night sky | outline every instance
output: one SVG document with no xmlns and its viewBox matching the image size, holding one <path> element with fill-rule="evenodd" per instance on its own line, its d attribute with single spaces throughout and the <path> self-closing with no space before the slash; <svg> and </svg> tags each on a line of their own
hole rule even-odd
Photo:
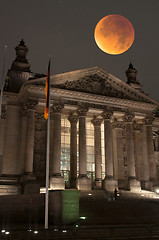
<svg viewBox="0 0 159 240">
<path fill-rule="evenodd" d="M 159 69 L 159 14 L 159 0 L 66 0 L 0 0 L 0 27 L 1 31 L 0 46 L 0 51 L 1 69 L 3 61 L 4 45 L 8 45 L 6 67 L 6 69 L 10 68 L 12 62 L 15 58 L 15 48 L 23 38 L 29 49 L 27 57 L 31 65 L 32 72 L 41 73 L 46 74 L 49 55 L 52 55 L 51 75 L 59 73 L 66 72 L 89 67 L 99 66 L 122 80 L 126 81 L 125 71 L 126 71 L 131 60 L 138 73 L 137 78 L 144 87 L 144 92 L 159 102 L 159 79 L 158 75 Z M 110 55 L 105 53 L 98 48 L 94 40 L 94 30 L 96 25 L 100 19 L 109 14 L 118 14 L 127 18 L 133 25 L 135 32 L 135 40 L 131 48 L 125 53 L 118 55 Z"/>
</svg>

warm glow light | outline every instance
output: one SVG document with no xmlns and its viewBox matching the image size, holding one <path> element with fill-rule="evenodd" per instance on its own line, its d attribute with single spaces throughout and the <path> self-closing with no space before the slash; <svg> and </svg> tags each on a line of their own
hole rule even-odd
<svg viewBox="0 0 159 240">
<path fill-rule="evenodd" d="M 159 193 L 159 189 L 157 187 L 156 192 L 158 195 Z"/>
<path fill-rule="evenodd" d="M 101 50 L 109 54 L 115 55 L 120 54 L 126 51 L 130 48 L 133 43 L 135 34 L 134 29 L 132 25 L 127 18 L 124 17 L 119 15 L 108 15 L 100 20 L 96 26 L 94 34 L 94 36 L 96 43 Z"/>
<path fill-rule="evenodd" d="M 58 231 L 58 229 L 54 229 L 54 231 Z"/>
<path fill-rule="evenodd" d="M 79 218 L 85 220 L 87 218 L 85 217 L 81 217 Z"/>
<path fill-rule="evenodd" d="M 46 188 L 40 188 L 40 194 L 45 193 L 46 193 Z M 49 192 L 51 189 L 52 188 L 48 188 Z"/>
</svg>

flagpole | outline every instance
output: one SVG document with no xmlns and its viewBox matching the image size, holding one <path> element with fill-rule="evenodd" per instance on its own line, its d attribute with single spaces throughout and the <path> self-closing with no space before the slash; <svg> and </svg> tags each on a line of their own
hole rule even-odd
<svg viewBox="0 0 159 240">
<path fill-rule="evenodd" d="M 45 229 L 48 229 L 48 213 L 49 197 L 49 156 L 50 140 L 50 83 L 49 84 L 48 82 L 48 88 L 49 96 L 47 96 L 48 98 L 48 111 L 47 128 L 47 140 L 46 157 L 46 185 L 45 202 Z M 49 76 L 46 76 L 49 78 L 49 83 L 50 82 L 50 69 L 49 70 Z M 51 59 L 50 57 L 49 64 L 49 69 L 50 67 L 50 63 Z"/>
<path fill-rule="evenodd" d="M 1 118 L 1 114 L 2 106 L 2 102 L 3 90 L 5 82 L 4 76 L 5 72 L 5 61 L 6 57 L 7 45 L 5 45 L 4 48 L 4 58 L 3 62 L 2 77 L 2 82 L 0 88 L 0 120 Z"/>
<path fill-rule="evenodd" d="M 48 229 L 48 213 L 49 193 L 48 189 L 49 187 L 49 154 L 50 138 L 50 99 L 49 101 L 48 113 L 47 126 L 47 148 L 46 152 L 47 150 L 46 155 L 46 187 L 45 202 L 45 229 Z"/>
</svg>

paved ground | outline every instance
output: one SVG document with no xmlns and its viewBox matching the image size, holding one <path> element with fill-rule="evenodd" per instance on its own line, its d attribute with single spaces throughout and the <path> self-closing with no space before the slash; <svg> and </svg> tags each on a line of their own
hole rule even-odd
<svg viewBox="0 0 159 240">
<path fill-rule="evenodd" d="M 113 194 L 109 194 L 104 191 L 99 192 L 97 191 L 90 191 L 88 192 L 82 192 L 80 196 L 80 216 L 85 216 L 86 220 L 83 221 L 85 225 L 90 225 L 97 224 L 101 225 L 120 224 L 159 224 L 159 202 L 158 195 L 154 194 L 150 192 L 144 191 L 136 193 L 132 193 L 124 191 L 122 191 L 115 202 Z"/>
</svg>

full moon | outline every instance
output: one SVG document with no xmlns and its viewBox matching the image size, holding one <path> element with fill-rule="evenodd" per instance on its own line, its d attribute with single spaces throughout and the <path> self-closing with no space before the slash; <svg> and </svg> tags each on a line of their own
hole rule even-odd
<svg viewBox="0 0 159 240">
<path fill-rule="evenodd" d="M 133 43 L 134 41 L 135 34 L 134 29 L 132 25 L 128 19 L 122 16 L 112 14 L 114 15 L 109 15 L 102 18 L 97 24 L 95 28 L 94 35 L 95 41 L 99 48 L 103 51 L 109 54 L 116 55 L 123 53 L 129 49 Z"/>
</svg>

